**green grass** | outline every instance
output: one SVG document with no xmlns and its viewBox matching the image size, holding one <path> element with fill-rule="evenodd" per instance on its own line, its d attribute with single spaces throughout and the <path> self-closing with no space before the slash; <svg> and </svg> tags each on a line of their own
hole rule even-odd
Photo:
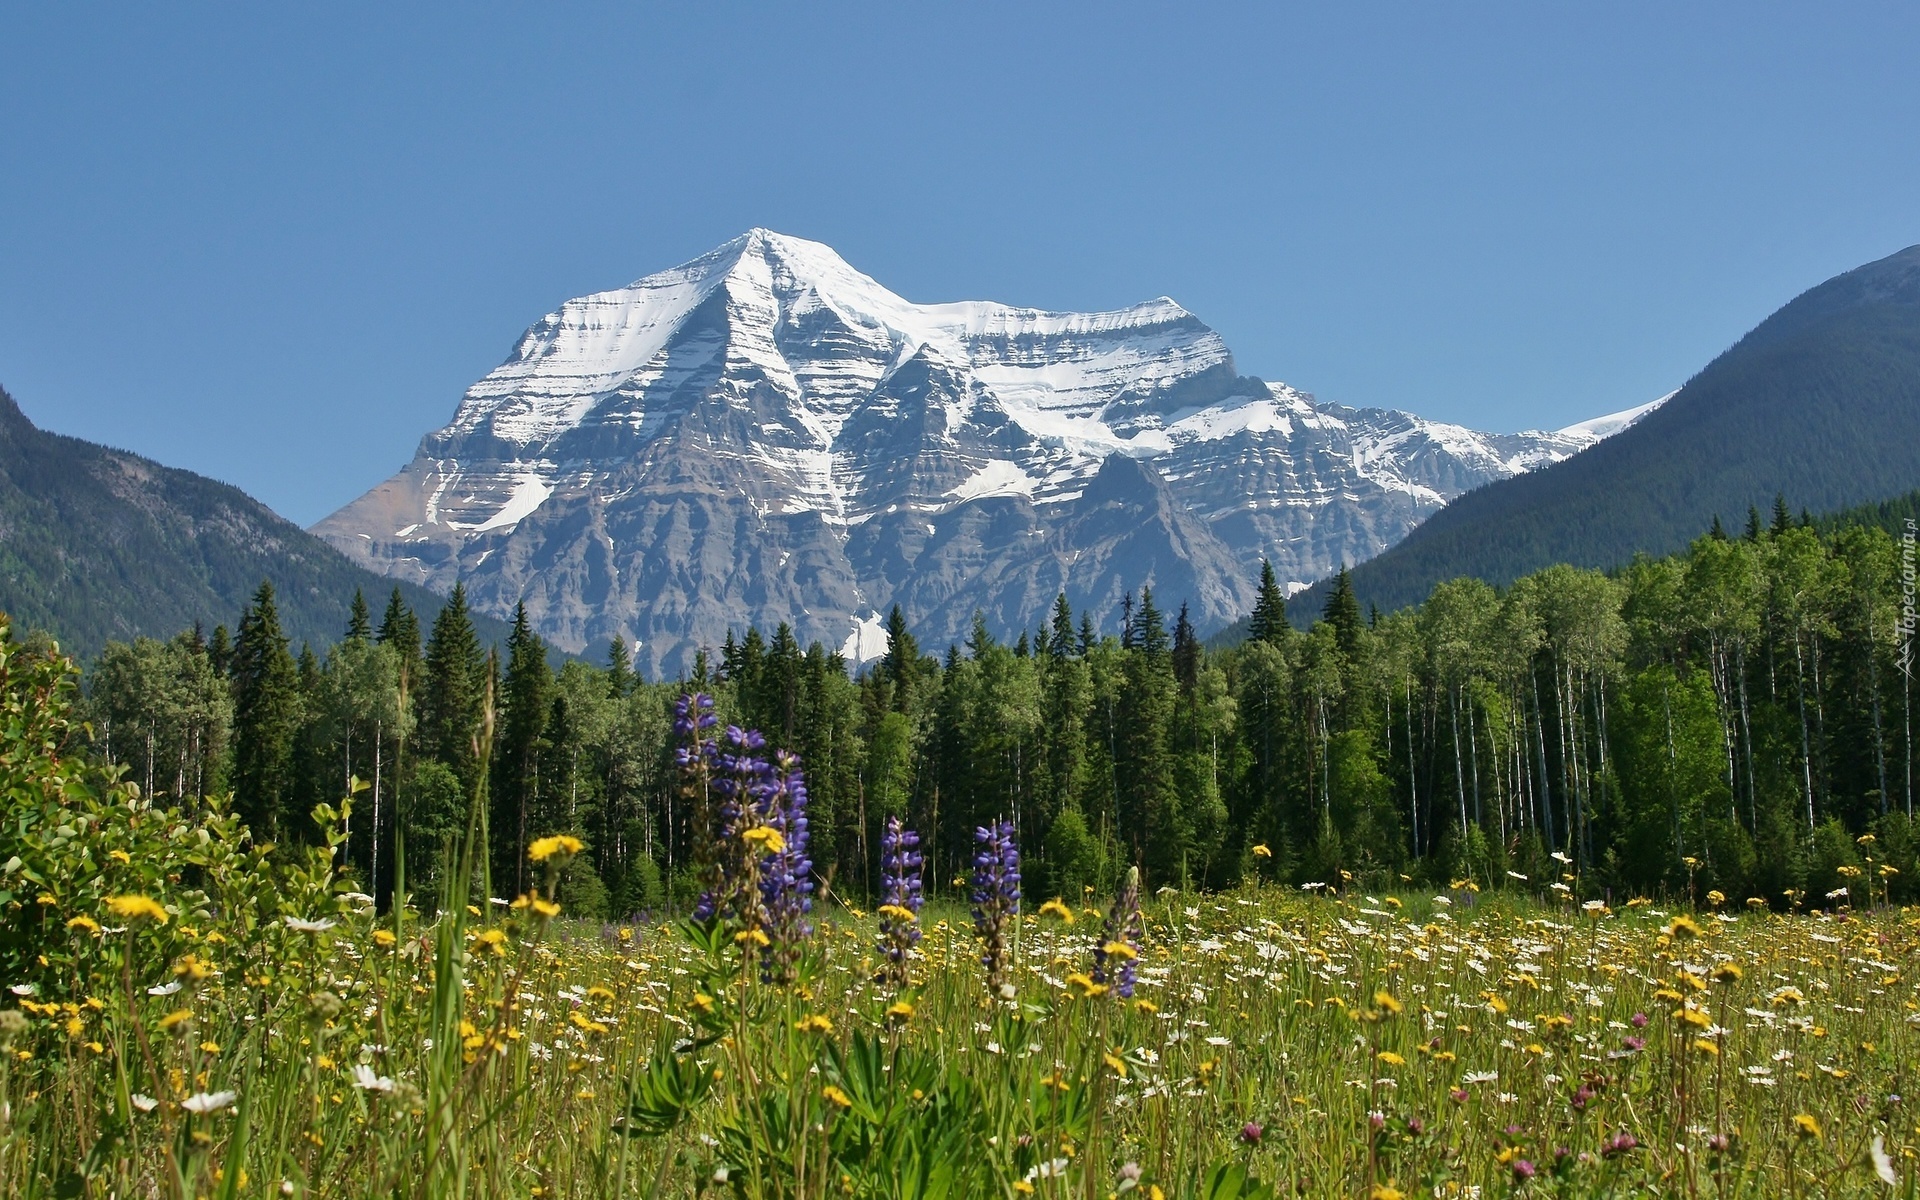
<svg viewBox="0 0 1920 1200">
<path fill-rule="evenodd" d="M 377 917 L 327 873 L 322 852 L 291 874 L 258 854 L 201 855 L 201 864 L 106 861 L 88 886 L 41 905 L 63 944 L 35 995 L 7 999 L 27 1012 L 1 1073 L 0 1191 L 7 1195 L 610 1197 L 616 1195 L 942 1196 L 1297 1195 L 1885 1195 L 1872 1150 L 1880 1144 L 1901 1195 L 1912 1195 L 1917 995 L 1907 976 L 1920 934 L 1913 912 L 1699 914 L 1697 936 L 1651 903 L 1609 911 L 1517 895 L 1329 895 L 1256 888 L 1218 896 L 1163 894 L 1147 903 L 1135 1000 L 1090 994 L 1086 973 L 1101 914 L 1019 921 L 1013 1000 L 987 998 L 965 910 L 945 899 L 928 907 L 914 985 L 902 995 L 879 983 L 871 915 L 829 901 L 792 987 L 763 985 L 730 932 L 579 924 L 526 907 Z M 168 908 L 168 920 L 118 915 L 105 899 L 137 887 Z"/>
</svg>

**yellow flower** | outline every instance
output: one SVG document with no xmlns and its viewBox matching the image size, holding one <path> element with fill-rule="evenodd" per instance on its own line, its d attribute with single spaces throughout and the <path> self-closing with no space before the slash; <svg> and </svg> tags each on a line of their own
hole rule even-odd
<svg viewBox="0 0 1920 1200">
<path fill-rule="evenodd" d="M 1093 981 L 1089 975 L 1077 972 L 1067 976 L 1066 981 L 1067 986 L 1071 988 L 1080 988 L 1082 996 L 1089 997 L 1099 996 L 1108 990 L 1105 985 Z"/>
<path fill-rule="evenodd" d="M 881 906 L 876 910 L 878 915 L 885 916 L 897 921 L 908 923 L 916 923 L 917 915 L 910 910 L 902 906 L 890 903 Z"/>
<path fill-rule="evenodd" d="M 1110 957 L 1127 960 L 1137 959 L 1139 953 L 1130 945 L 1121 941 L 1108 941 L 1102 948 L 1106 955 Z"/>
<path fill-rule="evenodd" d="M 129 919 L 144 917 L 149 918 L 162 925 L 168 924 L 169 915 L 159 903 L 148 897 L 141 895 L 121 895 L 107 898 L 106 903 L 109 909 L 118 916 Z"/>
<path fill-rule="evenodd" d="M 1396 1067 L 1405 1065 L 1405 1059 L 1397 1053 L 1389 1051 L 1382 1051 L 1377 1056 L 1378 1060 L 1387 1065 Z"/>
<path fill-rule="evenodd" d="M 770 938 L 764 931 L 758 928 L 737 932 L 734 939 L 737 943 L 744 944 L 750 942 L 761 947 L 770 945 Z"/>
<path fill-rule="evenodd" d="M 1713 969 L 1711 977 L 1714 981 L 1724 983 L 1736 982 L 1742 978 L 1743 971 L 1737 964 L 1730 962 L 1720 964 Z"/>
<path fill-rule="evenodd" d="M 827 1035 L 832 1033 L 832 1024 L 829 1018 L 819 1014 L 812 1014 L 795 1023 L 796 1031 Z"/>
<path fill-rule="evenodd" d="M 1806 1113 L 1795 1114 L 1792 1120 L 1796 1129 L 1801 1136 L 1816 1139 L 1822 1137 L 1822 1132 L 1820 1124 L 1814 1116 Z"/>
<path fill-rule="evenodd" d="M 1669 936 L 1677 941 L 1703 936 L 1703 930 L 1690 916 L 1682 915 L 1675 918 L 1668 927 L 1666 931 Z"/>
<path fill-rule="evenodd" d="M 766 825 L 761 825 L 744 831 L 742 837 L 751 844 L 757 845 L 765 854 L 776 854 L 782 852 L 785 847 L 784 839 L 778 830 Z"/>
<path fill-rule="evenodd" d="M 715 1000 L 713 996 L 703 993 L 697 993 L 693 999 L 694 1006 L 703 1013 L 711 1013 L 714 1008 Z"/>
<path fill-rule="evenodd" d="M 1375 1185 L 1370 1192 L 1369 1200 L 1404 1200 L 1403 1193 L 1398 1189 L 1388 1185 Z"/>
<path fill-rule="evenodd" d="M 1264 844 L 1257 844 L 1252 848 L 1252 852 L 1256 857 L 1265 858 L 1272 858 L 1272 853 L 1269 847 Z"/>
<path fill-rule="evenodd" d="M 559 915 L 561 908 L 559 904 L 545 899 L 536 897 L 532 903 L 533 910 L 540 916 L 549 919 Z"/>
<path fill-rule="evenodd" d="M 1014 1182 L 1013 1187 L 1016 1192 L 1023 1195 L 1030 1195 L 1036 1192 L 1035 1184 L 1025 1179 L 1021 1179 Z"/>
<path fill-rule="evenodd" d="M 607 1033 L 607 1026 L 599 1022 L 591 1020 L 578 1011 L 569 1014 L 570 1022 L 585 1032 L 593 1034 Z"/>
<path fill-rule="evenodd" d="M 1040 915 L 1053 915 L 1069 926 L 1075 922 L 1074 912 L 1057 897 L 1041 905 L 1039 911 Z"/>
<path fill-rule="evenodd" d="M 1128 1074 L 1127 1068 L 1123 1060 L 1110 1052 L 1103 1052 L 1102 1058 L 1105 1065 L 1122 1079 L 1127 1078 Z"/>
<path fill-rule="evenodd" d="M 1506 1014 L 1509 1010 L 1507 1003 L 1497 994 L 1488 993 L 1486 998 L 1488 1007 L 1494 1014 Z"/>
<path fill-rule="evenodd" d="M 911 1004 L 903 1000 L 896 1001 L 886 1009 L 886 1015 L 890 1018 L 903 1021 L 912 1018 L 915 1010 Z"/>
<path fill-rule="evenodd" d="M 832 1084 L 829 1084 L 822 1088 L 821 1097 L 838 1108 L 846 1109 L 851 1107 L 852 1103 L 851 1099 L 843 1090 Z"/>
<path fill-rule="evenodd" d="M 385 929 L 378 929 L 373 932 L 373 939 L 377 945 L 383 948 L 390 948 L 396 944 L 397 940 L 396 936 L 392 931 Z"/>
<path fill-rule="evenodd" d="M 554 835 L 535 840 L 529 847 L 529 858 L 536 862 L 543 862 L 558 855 L 568 858 L 584 850 L 584 844 L 580 839 L 567 835 Z"/>
<path fill-rule="evenodd" d="M 124 865 L 131 864 L 131 857 L 129 853 L 123 849 L 115 849 L 110 851 L 108 857 Z"/>
<path fill-rule="evenodd" d="M 1403 1012 L 1403 1005 L 1386 990 L 1376 990 L 1373 1000 L 1374 1004 L 1384 1012 L 1393 1015 L 1398 1015 Z"/>
<path fill-rule="evenodd" d="M 192 1014 L 189 1009 L 182 1008 L 174 1011 L 162 1017 L 158 1023 L 160 1028 L 164 1030 L 171 1029 L 190 1018 Z"/>
<path fill-rule="evenodd" d="M 1709 1040 L 1702 1038 L 1694 1042 L 1695 1048 L 1701 1052 L 1713 1056 L 1717 1056 L 1721 1053 L 1718 1046 Z"/>
<path fill-rule="evenodd" d="M 1722 892 L 1716 889 L 1709 891 L 1706 898 L 1710 907 L 1718 907 L 1726 902 L 1727 896 Z"/>
<path fill-rule="evenodd" d="M 93 934 L 99 934 L 101 930 L 99 923 L 90 917 L 81 915 L 70 919 L 66 924 L 67 929 L 81 929 Z"/>
</svg>

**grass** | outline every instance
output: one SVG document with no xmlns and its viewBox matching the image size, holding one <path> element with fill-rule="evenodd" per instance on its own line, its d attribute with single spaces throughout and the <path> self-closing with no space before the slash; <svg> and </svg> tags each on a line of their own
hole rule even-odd
<svg viewBox="0 0 1920 1200">
<path fill-rule="evenodd" d="M 435 922 L 412 912 L 378 915 L 329 873 L 323 853 L 290 877 L 256 854 L 206 869 L 201 890 L 147 888 L 159 909 L 105 899 L 51 912 L 67 941 L 62 977 L 8 998 L 26 1017 L 1 1022 L 0 1190 L 7 1195 L 644 1196 L 1117 1196 L 1707 1195 L 1752 1197 L 1914 1194 L 1916 995 L 1908 976 L 1920 929 L 1912 911 L 1673 913 L 1640 901 L 1618 909 L 1456 890 L 1438 897 L 1308 893 L 1266 888 L 1148 900 L 1134 1000 L 1103 994 L 1086 976 L 1104 913 L 1020 917 L 1014 939 L 1014 999 L 988 999 L 965 911 L 934 902 L 908 990 L 879 984 L 874 919 L 847 905 L 824 905 L 792 986 L 768 986 L 728 929 L 576 923 L 536 902 L 460 909 Z"/>
</svg>

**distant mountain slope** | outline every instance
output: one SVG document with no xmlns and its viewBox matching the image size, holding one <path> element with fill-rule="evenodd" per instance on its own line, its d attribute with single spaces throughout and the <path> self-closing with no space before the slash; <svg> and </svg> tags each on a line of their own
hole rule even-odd
<svg viewBox="0 0 1920 1200">
<path fill-rule="evenodd" d="M 232 624 L 262 579 L 274 581 L 282 625 L 293 641 L 327 646 L 343 634 L 354 589 L 363 588 L 377 618 L 395 582 L 372 574 L 234 487 L 137 456 L 36 428 L 4 390 L 0 390 L 0 607 L 21 627 L 47 628 L 69 653 L 91 658 L 108 640 L 171 636 L 196 622 Z M 403 583 L 402 593 L 426 626 L 444 601 L 424 588 Z M 481 635 L 491 641 L 504 635 L 497 622 L 485 620 Z"/>
<path fill-rule="evenodd" d="M 1828 280 L 1788 303 L 1708 365 L 1667 402 L 1626 430 L 1550 467 L 1484 486 L 1449 503 L 1388 552 L 1352 569 L 1359 601 L 1388 610 L 1419 601 L 1441 580 L 1469 574 L 1499 585 L 1556 561 L 1603 568 L 1626 562 L 1637 552 L 1660 554 L 1680 549 L 1718 516 L 1737 529 L 1751 504 L 1766 510 L 1777 493 L 1797 508 L 1829 512 L 1906 492 L 1920 482 L 1920 245 Z M 1328 584 L 1325 580 L 1297 601 L 1301 612 L 1319 612 Z"/>
<path fill-rule="evenodd" d="M 1111 630 L 1127 593 L 1149 585 L 1170 609 L 1186 602 L 1202 630 L 1246 613 L 1261 558 L 1297 582 L 1380 552 L 1461 491 L 1569 456 L 1606 434 L 1591 428 L 1489 435 L 1388 410 L 1344 408 L 1240 373 L 1221 336 L 1169 298 L 1102 313 L 1045 312 L 990 302 L 913 304 L 857 271 L 826 245 L 756 229 L 686 264 L 563 305 L 527 330 L 507 361 L 467 390 L 450 425 L 428 435 L 403 471 L 313 527 L 315 533 L 373 570 L 443 589 L 463 579 L 476 606 L 501 616 L 523 601 L 538 630 L 566 649 L 633 638 L 636 660 L 653 672 L 685 668 L 699 646 L 718 646 L 729 628 L 790 622 L 800 638 L 862 651 L 861 631 L 896 602 L 932 646 L 964 639 L 975 610 L 1007 637 L 1044 616 L 1057 592 Z"/>
</svg>

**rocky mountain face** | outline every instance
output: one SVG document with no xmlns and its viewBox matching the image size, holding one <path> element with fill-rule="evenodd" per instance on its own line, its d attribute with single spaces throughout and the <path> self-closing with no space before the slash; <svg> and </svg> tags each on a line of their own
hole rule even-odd
<svg viewBox="0 0 1920 1200">
<path fill-rule="evenodd" d="M 1287 579 L 1306 582 L 1379 553 L 1460 492 L 1568 457 L 1611 431 L 1607 418 L 1563 431 L 1488 435 L 1387 410 L 1345 408 L 1239 373 L 1220 335 L 1168 298 L 1106 313 L 1052 313 L 985 302 L 915 305 L 898 297 L 819 244 L 757 229 L 691 262 L 619 289 L 570 301 L 525 332 L 509 359 L 466 392 L 450 425 L 425 437 L 413 462 L 312 530 L 372 569 L 444 591 L 461 578 L 478 609 L 504 615 L 523 599 L 542 634 L 570 651 L 623 636 L 649 671 L 672 671 L 748 623 L 790 622 L 803 642 L 818 638 L 858 659 L 878 651 L 874 618 L 897 602 L 932 646 L 963 638 L 976 610 L 1001 634 L 1034 625 L 1059 591 L 1110 628 L 1126 593 L 1150 586 L 1165 609 L 1186 603 L 1198 628 L 1220 627 L 1246 611 L 1262 557 Z"/>
</svg>

